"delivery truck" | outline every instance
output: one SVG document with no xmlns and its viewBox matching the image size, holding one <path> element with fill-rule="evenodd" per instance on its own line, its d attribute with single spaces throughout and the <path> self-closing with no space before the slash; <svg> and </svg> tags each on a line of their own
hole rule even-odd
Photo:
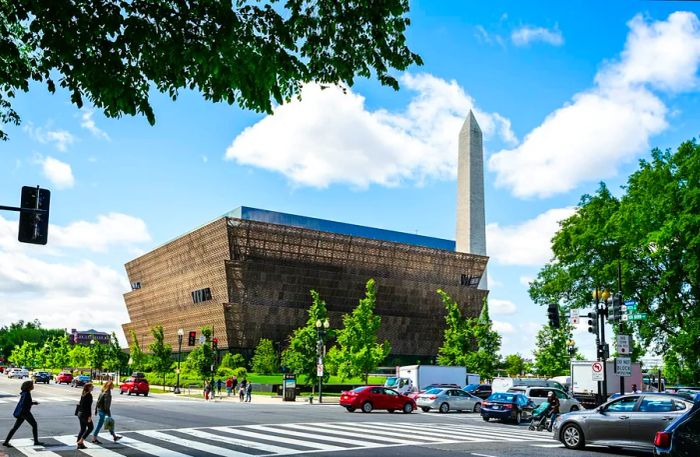
<svg viewBox="0 0 700 457">
<path fill-rule="evenodd" d="M 596 397 L 598 393 L 598 381 L 593 381 L 593 365 L 596 361 L 571 361 L 571 392 L 585 407 L 592 407 L 596 405 Z M 620 375 L 615 374 L 615 361 L 612 359 L 606 362 L 606 383 L 608 396 L 620 392 Z M 625 392 L 631 392 L 631 386 L 635 383 L 640 390 L 642 383 L 642 372 L 640 363 L 631 363 L 630 376 L 623 376 L 624 380 L 624 388 Z M 608 399 L 602 399 L 603 402 Z"/>
<path fill-rule="evenodd" d="M 453 384 L 461 388 L 467 384 L 477 384 L 481 381 L 479 375 L 473 374 L 468 374 L 465 367 L 451 366 L 421 365 L 405 366 L 397 367 L 396 375 L 388 377 L 384 386 L 394 389 L 401 393 L 405 394 L 422 390 L 427 386 L 433 384 Z"/>
</svg>

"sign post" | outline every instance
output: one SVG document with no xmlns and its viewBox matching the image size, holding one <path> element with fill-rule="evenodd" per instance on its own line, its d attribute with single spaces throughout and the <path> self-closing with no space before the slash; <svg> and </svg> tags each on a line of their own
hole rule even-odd
<svg viewBox="0 0 700 457">
<path fill-rule="evenodd" d="M 570 316 L 570 321 L 573 326 L 578 325 L 579 321 L 579 309 L 571 309 L 569 310 Z"/>
<path fill-rule="evenodd" d="M 604 370 L 604 363 L 606 362 L 597 361 L 592 363 L 591 367 L 592 373 L 592 381 L 605 381 Z"/>
</svg>

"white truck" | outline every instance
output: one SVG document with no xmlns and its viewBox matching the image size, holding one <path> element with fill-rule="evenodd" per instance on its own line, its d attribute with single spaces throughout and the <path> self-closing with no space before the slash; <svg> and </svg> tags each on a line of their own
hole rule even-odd
<svg viewBox="0 0 700 457">
<path fill-rule="evenodd" d="M 423 365 L 413 365 L 397 367 L 396 375 L 388 377 L 384 385 L 386 387 L 392 388 L 403 394 L 423 390 L 427 386 L 433 384 L 454 384 L 461 388 L 466 384 L 478 384 L 480 380 L 479 375 L 468 374 L 465 367 L 449 366 Z"/>
<path fill-rule="evenodd" d="M 593 365 L 596 361 L 571 361 L 571 392 L 582 403 L 587 406 L 595 402 L 595 397 L 598 392 L 598 381 L 593 381 Z M 609 395 L 620 392 L 620 376 L 614 373 L 615 363 L 614 358 L 606 362 L 607 378 L 606 376 L 607 394 Z M 642 388 L 642 372 L 640 363 L 631 363 L 631 376 L 624 377 L 624 382 L 625 392 L 631 392 L 633 383 L 640 389 Z"/>
</svg>

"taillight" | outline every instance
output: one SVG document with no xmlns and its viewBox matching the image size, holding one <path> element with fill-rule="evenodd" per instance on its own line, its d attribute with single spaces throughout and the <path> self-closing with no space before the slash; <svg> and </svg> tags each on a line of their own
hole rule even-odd
<svg viewBox="0 0 700 457">
<path fill-rule="evenodd" d="M 669 448 L 671 443 L 671 433 L 666 432 L 662 431 L 658 431 L 660 432 L 657 432 L 654 441 L 654 445 L 658 447 L 665 448 Z"/>
<path fill-rule="evenodd" d="M 438 397 L 435 395 L 431 395 L 427 397 L 429 398 L 427 399 L 434 400 Z"/>
<path fill-rule="evenodd" d="M 504 408 L 508 409 L 512 409 L 513 407 L 513 405 L 511 404 L 507 404 L 503 405 L 504 407 Z"/>
<path fill-rule="evenodd" d="M 484 401 L 482 402 L 482 406 L 490 406 L 491 404 L 490 402 Z"/>
</svg>

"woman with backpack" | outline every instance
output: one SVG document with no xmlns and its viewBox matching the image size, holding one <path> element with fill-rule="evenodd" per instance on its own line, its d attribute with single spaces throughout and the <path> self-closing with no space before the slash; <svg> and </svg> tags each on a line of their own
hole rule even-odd
<svg viewBox="0 0 700 457">
<path fill-rule="evenodd" d="M 106 418 L 112 422 L 111 415 L 111 402 L 112 400 L 111 391 L 113 387 L 113 382 L 109 379 L 103 386 L 97 400 L 96 405 L 95 414 L 99 416 L 98 423 L 94 430 L 93 434 L 92 443 L 101 444 L 97 437 L 104 423 Z M 109 430 L 115 443 L 116 442 L 123 437 L 116 435 L 113 425 Z"/>
<path fill-rule="evenodd" d="M 92 405 L 93 399 L 92 395 L 93 385 L 90 381 L 84 385 L 81 395 L 80 401 L 76 408 L 76 414 L 78 417 L 80 425 L 80 431 L 77 437 L 77 449 L 86 449 L 84 442 L 84 440 L 92 431 L 94 427 L 92 419 Z"/>
<path fill-rule="evenodd" d="M 12 437 L 24 421 L 28 422 L 32 428 L 33 437 L 35 446 L 39 446 L 45 444 L 38 441 L 38 428 L 37 423 L 31 412 L 32 405 L 38 405 L 39 403 L 32 400 L 31 392 L 34 387 L 33 381 L 29 380 L 22 383 L 21 388 L 20 399 L 14 411 L 13 415 L 16 420 L 15 424 L 8 434 L 2 445 L 6 447 L 14 447 L 9 443 Z"/>
</svg>

